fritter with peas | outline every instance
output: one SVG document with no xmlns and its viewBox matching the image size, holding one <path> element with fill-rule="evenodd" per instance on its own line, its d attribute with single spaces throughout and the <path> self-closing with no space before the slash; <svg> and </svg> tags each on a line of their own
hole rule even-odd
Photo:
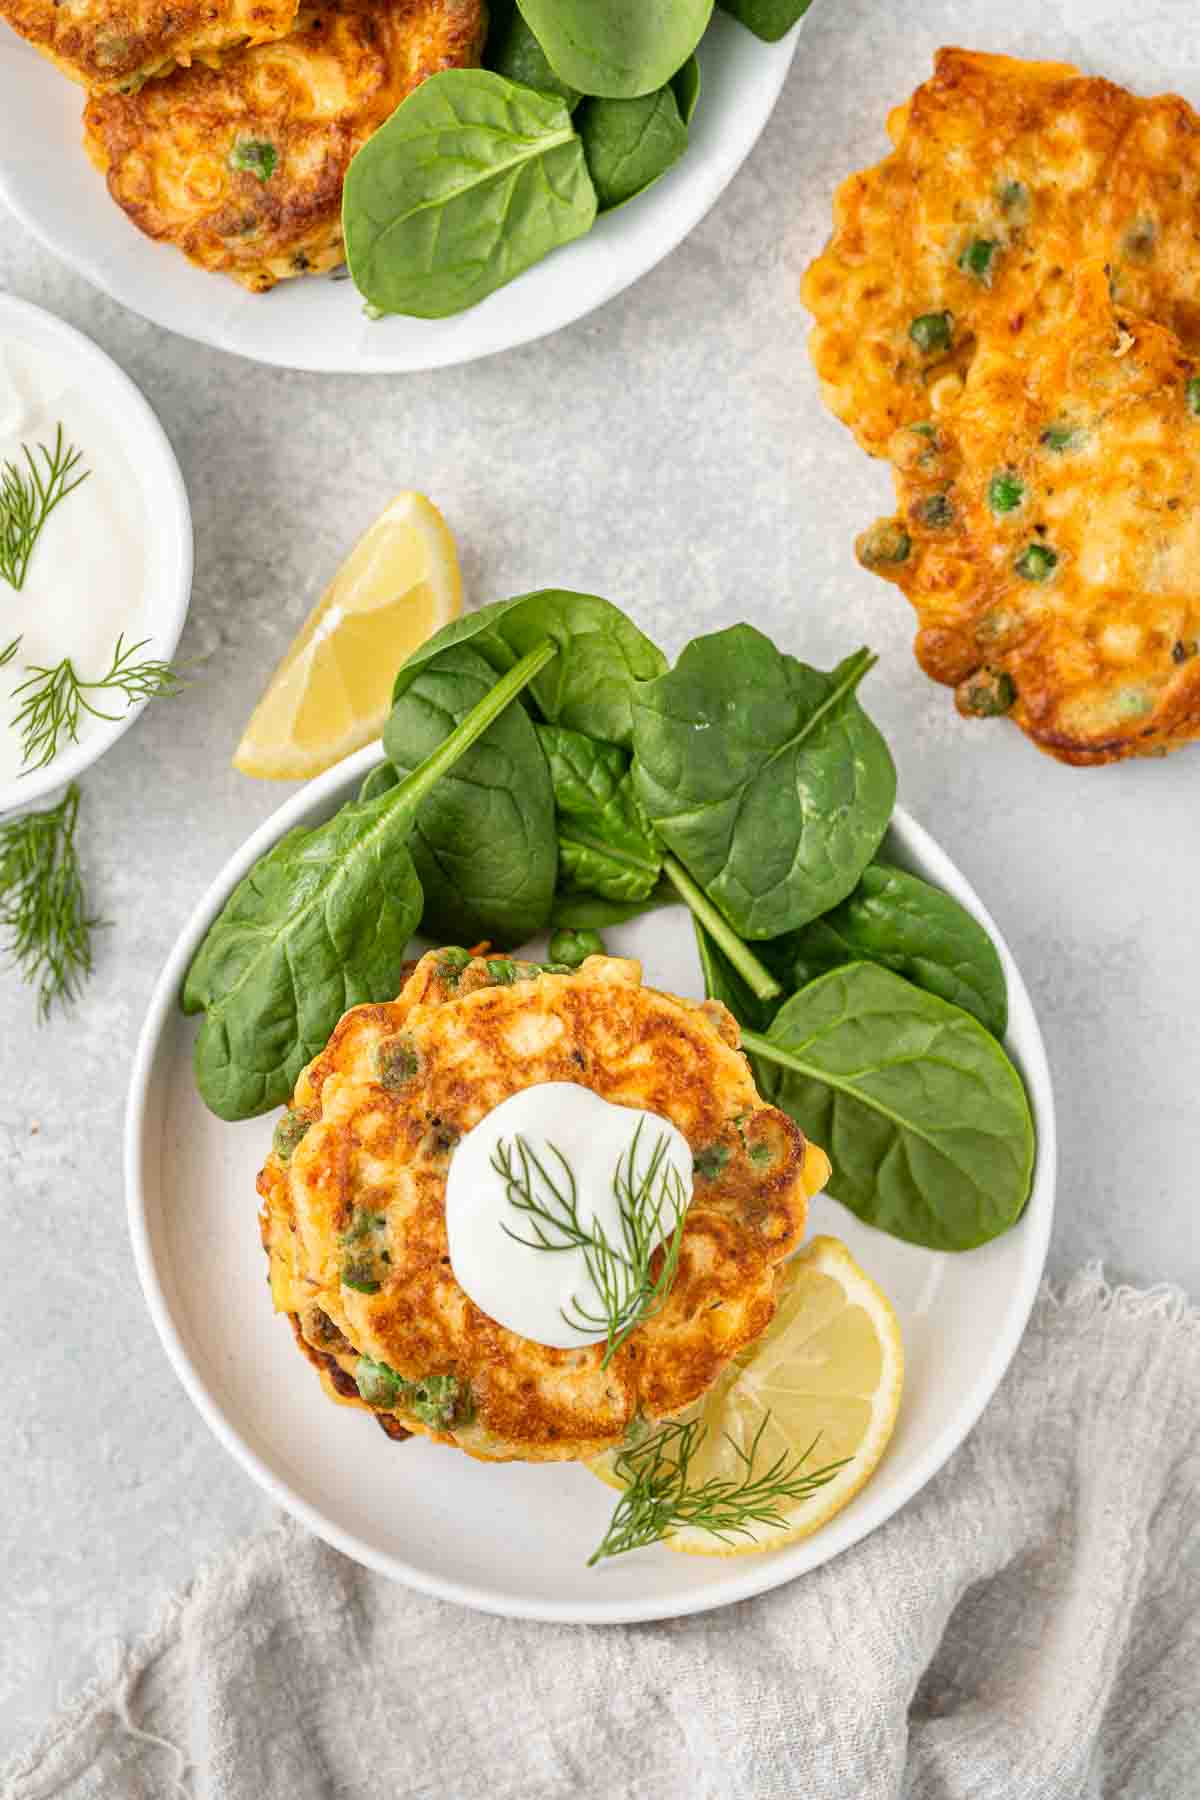
<svg viewBox="0 0 1200 1800">
<path fill-rule="evenodd" d="M 85 110 L 85 146 L 106 177 L 110 193 L 136 226 L 152 238 L 173 243 L 194 262 L 262 293 L 289 276 L 327 270 L 344 260 L 340 213 L 344 175 L 355 152 L 417 85 L 439 70 L 478 63 L 485 29 L 483 0 L 331 0 L 302 10 L 291 35 L 226 58 L 219 66 L 182 68 L 132 94 L 94 96 Z"/>
<path fill-rule="evenodd" d="M 885 456 L 896 428 L 952 411 L 979 342 L 1001 336 L 1017 350 L 1056 330 L 1070 317 L 1072 273 L 1084 261 L 1104 263 L 1120 307 L 1171 328 L 1189 351 L 1200 347 L 1200 117 L 1178 96 L 1141 99 L 1103 79 L 1085 77 L 1072 67 L 943 48 L 936 58 L 934 76 L 888 118 L 895 150 L 883 163 L 848 178 L 835 199 L 834 235 L 806 275 L 801 293 L 816 321 L 809 343 L 826 402 L 872 455 Z"/>
<path fill-rule="evenodd" d="M 293 29 L 298 0 L 0 0 L 0 16 L 72 79 L 95 92 L 135 92 L 148 79 L 194 61 L 215 63 L 229 50 L 281 38 Z"/>
<path fill-rule="evenodd" d="M 918 612 L 917 658 L 934 679 L 954 685 L 964 714 L 1011 716 L 1043 750 L 1071 764 L 1101 763 L 1173 749 L 1200 736 L 1197 653 L 1200 564 L 1195 476 L 1200 464 L 1200 389 L 1191 360 L 1200 348 L 1200 117 L 1174 95 L 1145 100 L 1070 67 L 942 49 L 932 78 L 889 118 L 894 154 L 846 182 L 836 198 L 833 238 L 806 275 L 802 293 L 816 320 L 810 344 L 826 402 L 870 453 L 893 460 L 900 511 L 859 538 L 859 561 L 904 589 Z"/>
<path fill-rule="evenodd" d="M 1041 749 L 1070 764 L 1093 764 L 1164 752 L 1200 737 L 1200 369 L 1170 331 L 1113 307 L 1103 264 L 1080 270 L 1058 332 L 1040 337 L 1036 353 L 1001 334 L 979 340 L 962 395 L 950 417 L 902 426 L 891 441 L 899 508 L 858 539 L 859 561 L 903 589 L 918 613 L 917 657 L 931 677 L 956 686 L 959 711 L 974 716 L 1010 715 Z"/>
<path fill-rule="evenodd" d="M 809 1197 L 822 1186 L 829 1163 L 787 1116 L 760 1101 L 731 1016 L 715 1002 L 696 1004 L 642 987 L 637 963 L 592 956 L 574 973 L 447 948 L 422 957 L 395 1003 L 360 1007 L 344 1015 L 325 1052 L 303 1073 L 259 1182 L 273 1293 L 335 1398 L 362 1401 L 393 1435 L 422 1433 L 484 1460 L 572 1461 L 620 1444 L 637 1414 L 654 1419 L 679 1412 L 710 1387 L 738 1351 L 759 1337 L 774 1316 L 780 1268 L 802 1238 Z M 459 1287 L 449 1258 L 444 1187 L 457 1141 L 507 1097 L 541 1081 L 584 1085 L 615 1104 L 646 1108 L 675 1123 L 694 1149 L 697 1176 L 680 1243 L 678 1272 L 661 1309 L 634 1329 L 604 1368 L 602 1344 L 557 1350 L 526 1339 L 489 1318 Z"/>
</svg>

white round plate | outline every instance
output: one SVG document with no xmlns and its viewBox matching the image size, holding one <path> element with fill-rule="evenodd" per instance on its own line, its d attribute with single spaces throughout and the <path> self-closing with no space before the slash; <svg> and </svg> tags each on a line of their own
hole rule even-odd
<svg viewBox="0 0 1200 1800">
<path fill-rule="evenodd" d="M 180 469 L 165 431 L 140 391 L 116 363 L 79 331 L 37 306 L 0 294 L 0 344 L 20 343 L 55 357 L 64 374 L 64 412 L 75 395 L 83 414 L 104 415 L 119 438 L 130 470 L 141 488 L 142 516 L 148 536 L 145 583 L 140 612 L 131 620 L 128 634 L 147 641 L 145 655 L 167 661 L 174 655 L 189 609 L 193 566 L 193 540 L 189 502 Z M 66 745 L 46 767 L 0 783 L 0 814 L 32 803 L 82 773 L 128 729 L 148 702 L 143 699 L 112 721 L 85 720 L 79 742 Z M 70 413 L 63 419 L 67 437 L 72 438 Z M 74 434 L 86 452 L 87 431 Z M 79 606 L 88 607 L 88 593 L 80 592 Z M 69 510 L 64 509 L 55 520 L 69 522 Z"/>
<path fill-rule="evenodd" d="M 283 1319 L 272 1312 L 256 1218 L 255 1176 L 271 1144 L 272 1118 L 225 1125 L 207 1112 L 195 1091 L 190 1062 L 196 1024 L 179 1013 L 177 995 L 195 949 L 235 883 L 286 830 L 320 822 L 353 793 L 381 752 L 372 745 L 296 794 L 238 851 L 196 908 L 162 974 L 139 1043 L 132 1074 L 126 1141 L 129 1219 L 139 1274 L 156 1327 L 184 1386 L 219 1439 L 272 1497 L 328 1542 L 370 1568 L 437 1596 L 501 1615 L 595 1623 L 658 1619 L 721 1606 L 788 1581 L 836 1555 L 888 1518 L 931 1478 L 969 1431 L 998 1384 L 1019 1342 L 1044 1267 L 1056 1175 L 1054 1106 L 1044 1049 L 1028 994 L 1001 937 L 967 883 L 919 825 L 898 810 L 887 852 L 963 902 L 986 925 L 1003 956 L 1010 997 L 1009 1047 L 1028 1085 L 1039 1141 L 1036 1180 L 1026 1212 L 1015 1229 L 981 1249 L 957 1256 L 926 1251 L 872 1230 L 827 1197 L 813 1204 L 810 1229 L 837 1234 L 893 1300 L 904 1331 L 907 1385 L 893 1442 L 874 1477 L 839 1516 L 810 1538 L 768 1554 L 730 1559 L 684 1557 L 658 1545 L 587 1569 L 612 1509 L 613 1493 L 579 1465 L 488 1465 L 422 1438 L 395 1445 L 362 1413 L 330 1405 Z M 605 933 L 609 950 L 640 957 L 652 984 L 696 996 L 703 994 L 690 920 L 671 908 Z"/>
<path fill-rule="evenodd" d="M 320 278 L 288 280 L 264 297 L 190 265 L 180 254 L 141 235 L 107 196 L 106 186 L 81 149 L 82 91 L 0 23 L 0 196 L 30 232 L 93 284 L 150 321 L 188 337 L 271 365 L 322 372 L 402 372 L 467 362 L 541 337 L 571 323 L 621 292 L 675 248 L 707 212 L 742 164 L 767 122 L 791 64 L 800 24 L 778 43 L 767 45 L 726 14 L 717 12 L 701 46 L 702 91 L 685 156 L 650 192 L 598 220 L 592 231 L 467 312 L 439 322 L 397 317 L 369 322 L 353 283 Z"/>
</svg>

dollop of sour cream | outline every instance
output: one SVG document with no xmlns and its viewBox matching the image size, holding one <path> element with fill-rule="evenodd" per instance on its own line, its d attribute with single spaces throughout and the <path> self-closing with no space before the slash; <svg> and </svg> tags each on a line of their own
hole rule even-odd
<svg viewBox="0 0 1200 1800">
<path fill-rule="evenodd" d="M 118 427 L 88 392 L 86 374 L 72 362 L 12 335 L 0 342 L 0 458 L 28 477 L 25 446 L 44 473 L 39 444 L 53 451 L 56 429 L 61 421 L 65 445 L 78 448 L 88 478 L 57 507 L 42 529 L 19 593 L 0 579 L 0 649 L 20 637 L 19 649 L 0 673 L 0 784 L 19 776 L 22 766 L 21 739 L 10 721 L 17 708 L 9 695 L 34 666 L 53 667 L 69 656 L 81 678 L 95 679 L 108 669 L 119 634 L 131 645 L 148 635 L 148 533 L 139 480 L 129 461 Z M 78 727 L 81 740 L 102 724 L 84 710 Z M 97 703 L 106 710 L 120 710 L 119 695 L 114 706 L 103 696 Z"/>
<path fill-rule="evenodd" d="M 550 1250 L 536 1245 L 535 1219 L 513 1203 L 511 1186 L 497 1165 L 506 1152 L 512 1169 L 523 1171 L 518 1139 L 535 1155 L 563 1194 L 573 1194 L 576 1215 L 586 1230 L 598 1223 L 613 1246 L 622 1245 L 621 1210 L 615 1184 L 620 1164 L 627 1170 L 632 1154 L 635 1177 L 647 1172 L 659 1141 L 664 1141 L 660 1173 L 687 1205 L 692 1193 L 693 1157 L 686 1139 L 670 1121 L 646 1110 L 613 1104 L 583 1086 L 567 1082 L 539 1083 L 504 1100 L 459 1141 L 450 1160 L 445 1202 L 451 1264 L 457 1282 L 477 1306 L 503 1326 L 532 1341 L 554 1348 L 575 1348 L 606 1339 L 604 1325 L 589 1330 L 574 1322 L 580 1313 L 603 1316 L 603 1302 L 582 1246 Z M 679 1213 L 672 1203 L 663 1207 L 655 1244 L 672 1234 Z M 534 1170 L 534 1191 L 539 1203 L 554 1212 L 554 1197 Z M 542 1215 L 542 1228 L 554 1242 L 557 1234 Z"/>
</svg>

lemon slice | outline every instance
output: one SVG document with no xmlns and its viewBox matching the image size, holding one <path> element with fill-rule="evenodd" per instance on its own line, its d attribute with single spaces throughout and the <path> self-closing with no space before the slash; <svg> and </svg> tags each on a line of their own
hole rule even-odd
<svg viewBox="0 0 1200 1800">
<path fill-rule="evenodd" d="M 877 1466 L 895 1425 L 903 1381 L 903 1349 L 899 1325 L 891 1304 L 836 1238 L 816 1237 L 783 1272 L 777 1313 L 764 1336 L 737 1356 L 711 1390 L 685 1416 L 707 1427 L 689 1469 L 689 1489 L 715 1478 L 741 1483 L 747 1473 L 729 1440 L 747 1453 L 762 1428 L 752 1472 L 762 1474 L 782 1455 L 790 1466 L 807 1451 L 801 1474 L 844 1463 L 833 1478 L 800 1501 L 781 1504 L 785 1522 L 777 1526 L 757 1524 L 725 1541 L 693 1526 L 679 1529 L 666 1539 L 669 1548 L 691 1554 L 723 1556 L 761 1552 L 812 1533 L 844 1507 Z M 622 1486 L 613 1474 L 616 1452 L 588 1465 L 611 1486 Z"/>
<path fill-rule="evenodd" d="M 388 715 L 395 672 L 407 656 L 461 611 L 461 581 L 453 538 L 439 510 L 421 493 L 402 492 L 355 545 L 279 665 L 247 726 L 233 760 L 242 774 L 271 779 L 310 778 L 378 736 Z"/>
</svg>

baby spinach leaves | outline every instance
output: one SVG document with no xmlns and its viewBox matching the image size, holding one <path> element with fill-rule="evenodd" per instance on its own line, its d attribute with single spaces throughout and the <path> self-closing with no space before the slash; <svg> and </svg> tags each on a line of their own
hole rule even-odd
<svg viewBox="0 0 1200 1800">
<path fill-rule="evenodd" d="M 352 159 L 344 187 L 342 218 L 349 270 L 375 318 L 391 312 L 438 319 L 471 307 L 551 252 L 589 230 L 598 211 L 611 210 L 646 190 L 683 155 L 700 90 L 700 70 L 695 51 L 713 13 L 711 0 L 494 0 L 483 69 L 440 70 L 412 92 Z M 783 36 L 811 0 L 722 0 L 722 5 L 763 40 Z"/>
<path fill-rule="evenodd" d="M 991 1034 L 1002 1039 L 1007 1023 L 1006 983 L 999 955 L 984 929 L 956 900 L 915 876 L 901 870 L 877 864 L 867 868 L 853 892 L 828 914 L 773 944 L 766 960 L 796 989 L 835 967 L 859 960 L 877 963 L 975 1016 Z"/>
<path fill-rule="evenodd" d="M 700 97 L 701 89 L 701 72 L 697 57 L 693 54 L 674 75 L 671 82 L 681 119 L 685 126 L 690 126 Z"/>
<path fill-rule="evenodd" d="M 825 675 L 778 651 L 768 638 L 747 624 L 689 643 L 671 673 L 639 685 L 635 715 L 635 747 L 638 791 L 655 830 L 743 938 L 771 938 L 809 922 L 846 897 L 874 854 L 889 822 L 895 794 L 895 771 L 885 741 L 855 699 L 855 689 L 875 659 L 862 650 Z"/>
<path fill-rule="evenodd" d="M 404 957 L 423 910 L 423 894 L 407 844 L 412 825 L 427 794 L 555 654 L 555 645 L 545 640 L 517 663 L 412 774 L 373 800 L 351 802 L 321 826 L 290 831 L 243 877 L 206 935 L 186 975 L 180 1002 L 185 1013 L 205 1012 L 193 1053 L 198 1087 L 208 1107 L 224 1119 L 246 1118 L 286 1103 L 302 1068 L 323 1047 L 342 1014 L 357 1003 L 388 998 L 398 990 Z"/>
<path fill-rule="evenodd" d="M 767 1029 L 779 1004 L 779 998 L 764 1000 L 757 996 L 697 918 L 692 918 L 707 998 L 722 1002 L 742 1027 L 763 1031 Z"/>
<path fill-rule="evenodd" d="M 661 674 L 667 665 L 662 654 L 618 607 L 600 597 L 552 588 L 492 604 L 449 624 L 409 658 L 397 675 L 392 698 L 398 700 L 420 668 L 450 644 L 468 642 L 499 672 L 507 670 L 534 645 L 548 638 L 561 652 L 531 685 L 530 692 L 544 720 L 626 748 L 632 745 L 635 684 Z"/>
<path fill-rule="evenodd" d="M 286 1103 L 305 1064 L 322 1049 L 339 1017 L 351 1006 L 396 991 L 407 945 L 422 915 L 421 889 L 406 845 L 412 816 L 399 793 L 345 807 L 323 826 L 290 832 L 239 883 L 206 937 L 187 974 L 182 996 L 183 1011 L 207 1013 L 194 1049 L 196 1080 L 205 1103 L 222 1119 L 245 1118 Z"/>
<path fill-rule="evenodd" d="M 890 759 L 852 694 L 870 659 L 860 652 L 826 677 L 784 657 L 746 626 L 688 646 L 672 674 L 641 689 L 635 729 L 639 781 L 658 831 L 680 856 L 664 858 L 664 872 L 692 908 L 706 992 L 738 1019 L 760 1088 L 832 1156 L 831 1193 L 871 1224 L 936 1250 L 962 1250 L 985 1242 L 1016 1221 L 1028 1197 L 1034 1154 L 1033 1126 L 1021 1080 L 998 1042 L 1008 1012 L 1002 964 L 984 930 L 956 901 L 902 870 L 865 863 L 883 835 L 894 792 Z M 759 978 L 763 965 L 730 927 L 747 931 L 824 891 L 823 912 L 760 946 L 762 959 L 778 979 L 773 992 Z M 789 855 L 781 874 L 771 855 L 781 844 Z"/>
<path fill-rule="evenodd" d="M 509 706 L 422 801 L 415 814 L 409 846 L 424 893 L 423 927 L 429 936 L 445 941 L 471 943 L 484 936 L 507 946 L 519 945 L 546 926 L 554 893 L 557 861 L 554 800 L 549 773 L 531 722 L 523 708 Z M 490 691 L 497 679 L 491 666 L 468 644 L 447 649 L 424 666 L 393 708 L 384 732 L 385 749 L 400 776 L 411 774 Z"/>
<path fill-rule="evenodd" d="M 360 787 L 358 797 L 360 801 L 370 801 L 391 790 L 399 782 L 399 775 L 393 766 L 385 760 L 374 767 L 364 779 Z"/>
<path fill-rule="evenodd" d="M 652 893 L 661 875 L 661 855 L 634 789 L 629 757 L 617 747 L 558 726 L 539 725 L 536 732 L 549 767 L 557 816 L 560 887 L 581 890 L 610 900 L 642 902 Z"/>
<path fill-rule="evenodd" d="M 784 36 L 808 10 L 813 0 L 719 0 L 722 9 L 736 18 L 764 41 L 776 41 Z"/>
<path fill-rule="evenodd" d="M 597 947 L 596 931 L 679 896 L 693 913 L 706 990 L 735 1015 L 762 1090 L 831 1154 L 830 1192 L 869 1222 L 916 1243 L 954 1251 L 986 1242 L 1018 1218 L 1030 1190 L 1034 1135 L 1022 1082 L 997 1041 L 1007 1016 L 1003 967 L 981 927 L 956 902 L 907 872 L 871 862 L 888 823 L 896 779 L 885 745 L 855 697 L 873 657 L 861 650 L 827 675 L 784 655 L 749 625 L 693 641 L 668 673 L 662 655 L 615 606 L 595 596 L 549 589 L 485 608 L 446 627 L 399 670 L 384 740 L 388 758 L 368 775 L 357 798 L 324 825 L 291 832 L 240 882 L 197 953 L 183 988 L 184 1010 L 206 1012 L 194 1052 L 201 1095 L 224 1118 L 242 1118 L 283 1103 L 348 1006 L 393 995 L 418 921 L 438 936 L 517 942 L 549 924 L 570 929 L 569 962 Z M 417 1073 L 410 1041 L 393 1039 L 379 1079 L 400 1088 Z M 497 982 L 542 966 L 495 960 Z M 461 968 L 468 952 L 449 949 L 441 960 Z"/>
<path fill-rule="evenodd" d="M 941 1250 L 966 1250 L 997 1236 L 1017 1221 L 1029 1195 L 1034 1159 L 1034 1134 L 1028 1103 L 1020 1078 L 998 1043 L 975 1019 L 884 968 L 859 962 L 834 970 L 808 985 L 784 1005 L 765 1034 L 743 1033 L 763 1093 L 829 1153 L 833 1166 L 827 1190 L 869 1223 L 912 1242 Z"/>
<path fill-rule="evenodd" d="M 519 7 L 558 76 L 584 94 L 624 99 L 646 94 L 665 84 L 695 50 L 709 22 L 714 0 L 658 0 L 651 6 L 644 0 L 518 0 Z"/>
<path fill-rule="evenodd" d="M 580 92 L 556 76 L 537 38 L 512 0 L 506 0 L 505 4 L 490 6 L 491 20 L 485 58 L 486 67 L 508 80 L 560 98 L 572 112 L 580 100 Z"/>
<path fill-rule="evenodd" d="M 688 133 L 672 82 L 650 94 L 634 99 L 588 99 L 580 107 L 576 122 L 600 212 L 614 210 L 650 186 L 682 156 L 688 145 Z"/>
<path fill-rule="evenodd" d="M 360 291 L 377 310 L 440 319 L 474 304 L 555 249 L 588 231 L 596 215 L 596 197 L 566 102 L 476 68 L 436 73 L 413 91 L 352 159 L 343 190 L 343 222 L 348 266 Z"/>
</svg>

